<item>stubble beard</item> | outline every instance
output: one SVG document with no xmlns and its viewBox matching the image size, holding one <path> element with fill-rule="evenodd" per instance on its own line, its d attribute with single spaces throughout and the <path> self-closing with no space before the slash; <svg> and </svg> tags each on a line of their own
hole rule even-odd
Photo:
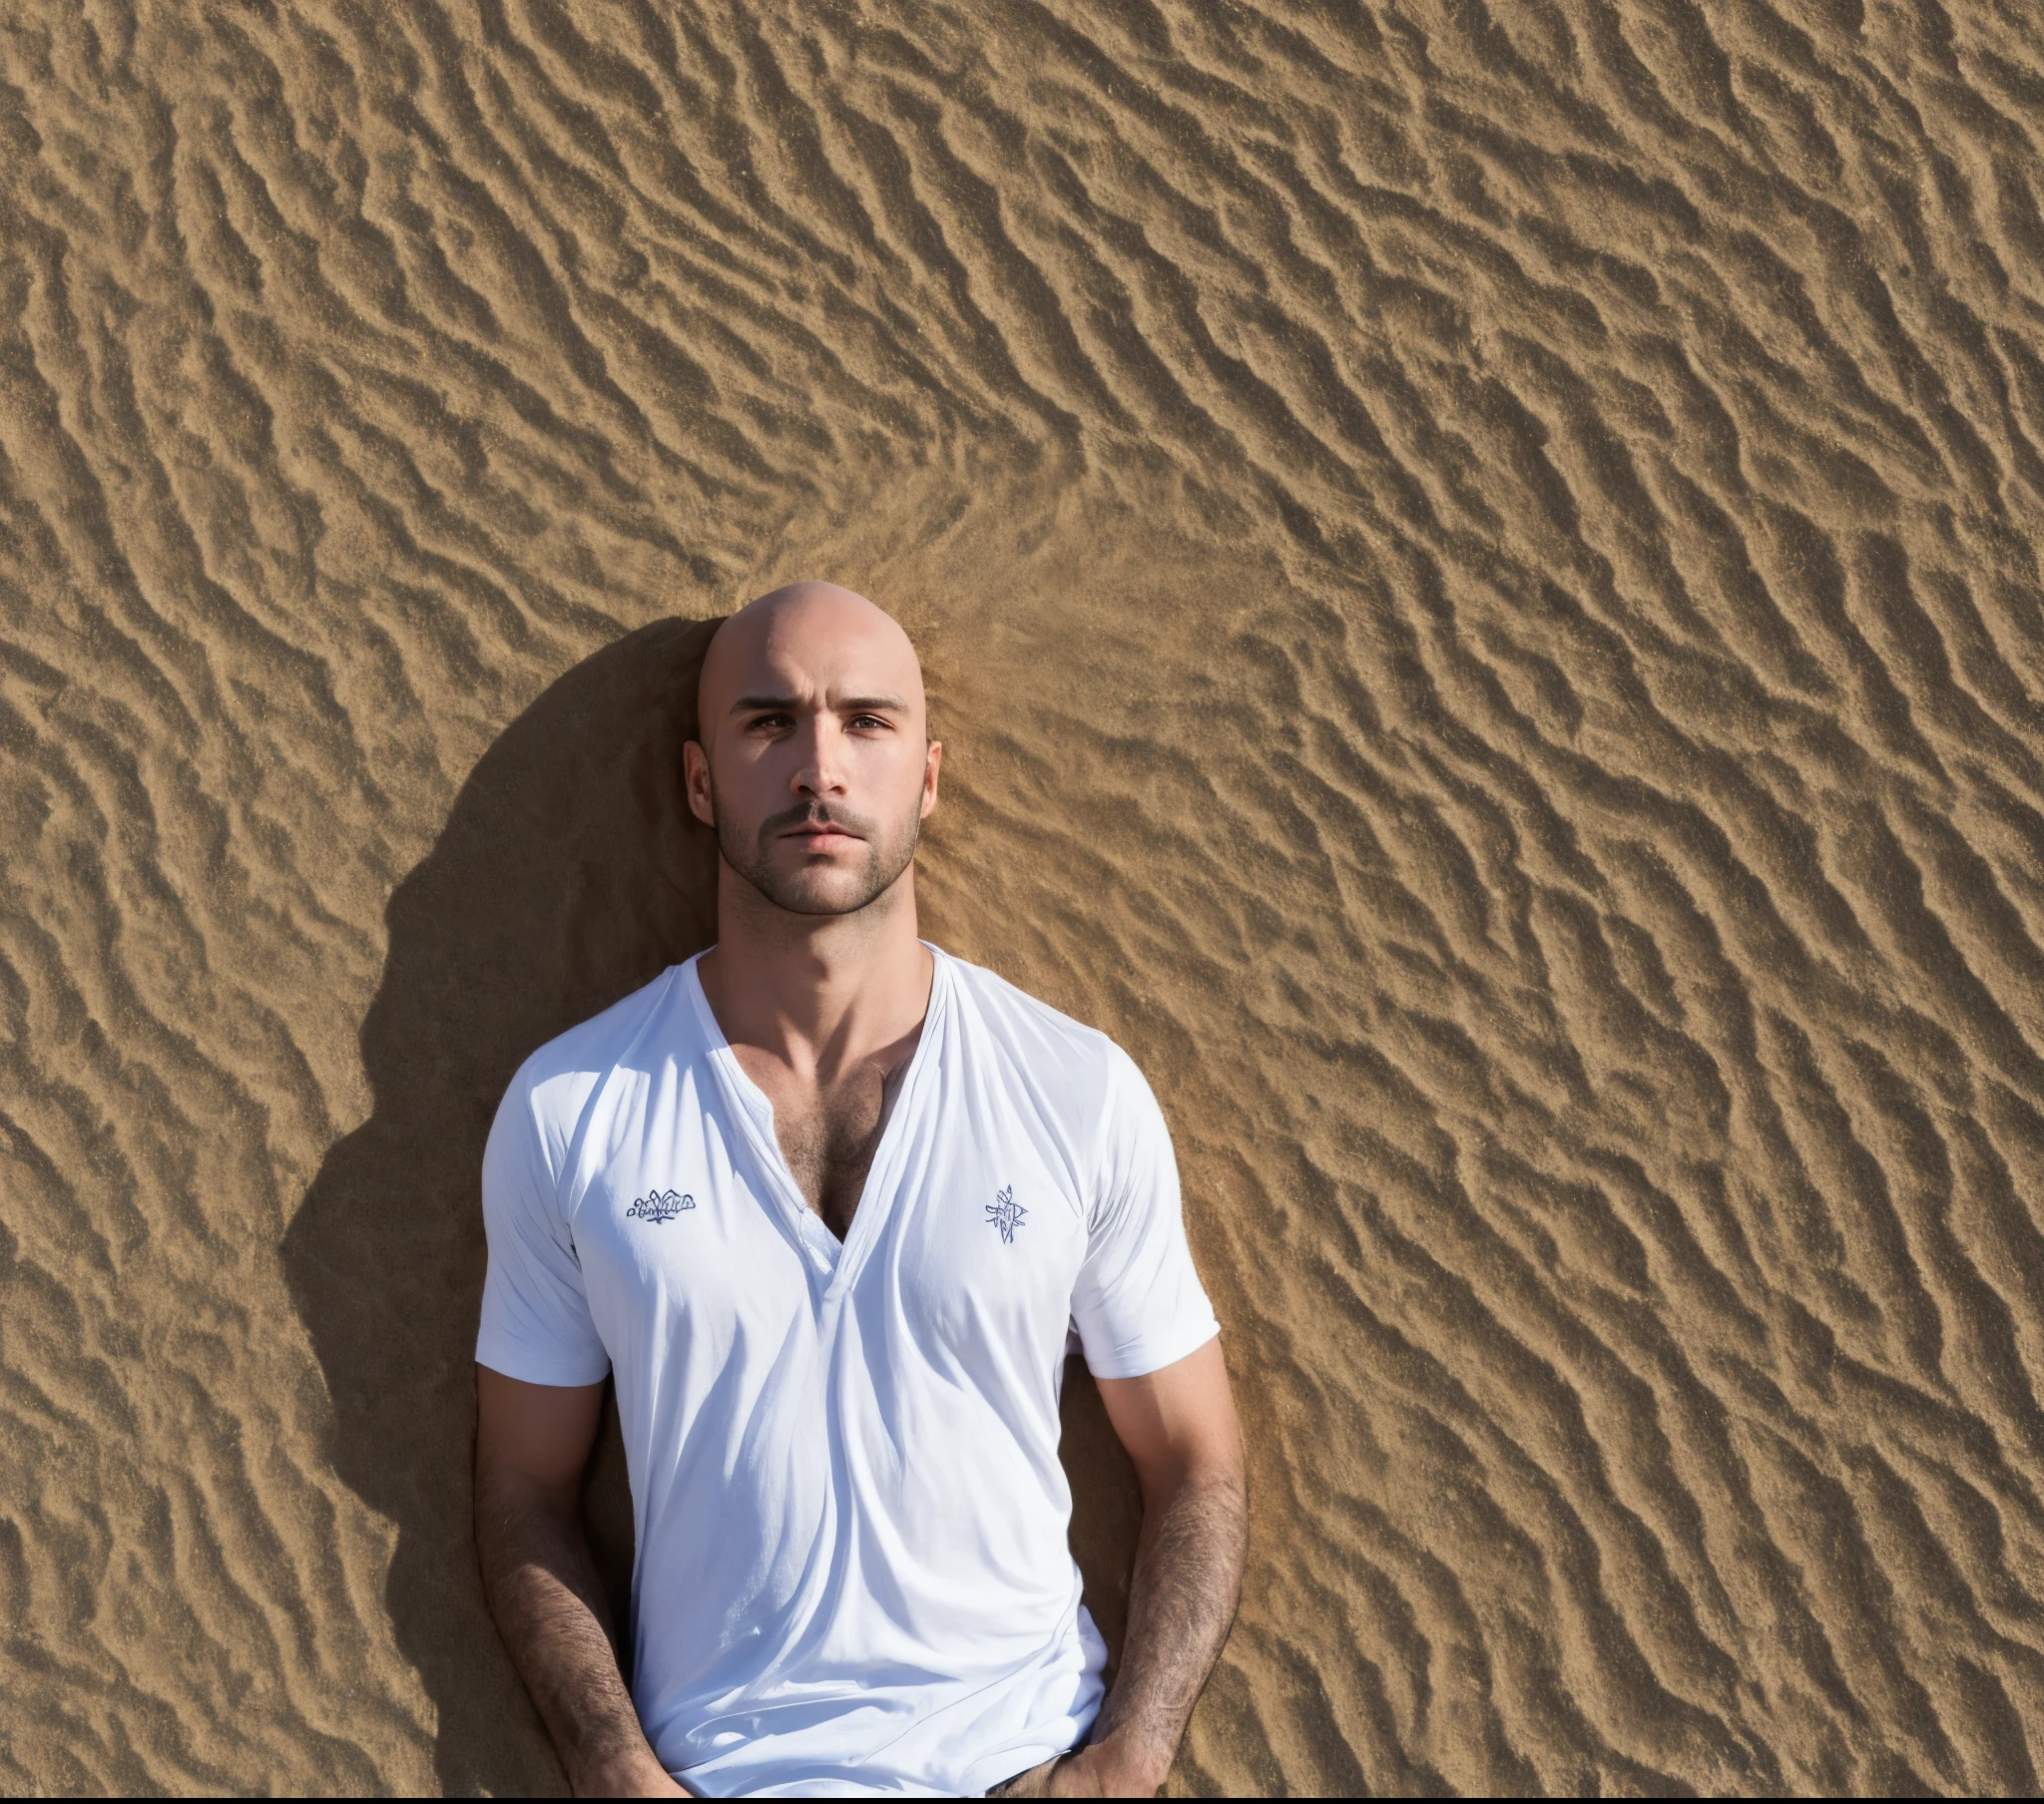
<svg viewBox="0 0 2044 1804">
<path fill-rule="evenodd" d="M 789 913 L 808 916 L 843 916 L 863 910 L 888 891 L 912 862 L 919 840 L 920 806 L 912 810 L 904 827 L 890 834 L 879 831 L 880 823 L 814 801 L 768 816 L 750 836 L 717 803 L 713 776 L 711 786 L 719 849 L 725 862 L 772 905 Z M 863 838 L 867 852 L 855 873 L 831 873 L 836 882 L 852 875 L 851 889 L 826 899 L 815 892 L 816 873 L 799 868 L 775 868 L 769 852 L 774 836 L 805 822 L 829 822 Z"/>
</svg>

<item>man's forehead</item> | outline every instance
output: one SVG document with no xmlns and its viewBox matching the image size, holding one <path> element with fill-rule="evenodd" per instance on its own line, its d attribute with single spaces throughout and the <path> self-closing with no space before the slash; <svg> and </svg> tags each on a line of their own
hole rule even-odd
<svg viewBox="0 0 2044 1804">
<path fill-rule="evenodd" d="M 839 694 L 854 692 L 864 695 L 890 691 L 903 699 L 920 687 L 920 673 L 913 654 L 905 648 L 840 636 L 804 637 L 775 633 L 764 639 L 749 655 L 740 657 L 733 673 L 742 687 L 749 689 L 766 679 L 792 692 Z"/>
<path fill-rule="evenodd" d="M 915 650 L 899 626 L 862 596 L 826 585 L 800 585 L 763 598 L 729 619 L 713 644 L 704 671 L 705 701 L 720 712 L 763 698 L 811 700 L 827 703 L 862 700 L 913 708 L 922 702 L 921 673 Z"/>
</svg>

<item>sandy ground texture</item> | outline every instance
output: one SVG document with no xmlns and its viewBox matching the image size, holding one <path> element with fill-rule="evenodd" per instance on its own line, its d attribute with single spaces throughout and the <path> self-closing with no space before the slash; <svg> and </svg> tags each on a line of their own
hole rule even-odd
<svg viewBox="0 0 2044 1804">
<path fill-rule="evenodd" d="M 522 1055 L 705 941 L 708 862 L 675 793 L 699 624 L 778 579 L 821 574 L 873 593 L 920 636 L 949 758 L 923 870 L 931 935 L 1122 1039 L 1165 1101 L 1253 1444 L 1255 1543 L 1242 1620 L 1187 1739 L 1175 1791 L 2035 1789 L 2044 1700 L 2044 21 L 2029 0 L 0 0 L 0 1790 L 548 1790 L 559 1774 L 481 1608 L 466 1529 L 481 1136 Z M 1102 1617 L 1118 1625 L 1131 1497 L 1083 1382 L 1068 1406 L 1081 1544 Z M 592 1491 L 613 1575 L 630 1554 L 613 1447 Z"/>
</svg>

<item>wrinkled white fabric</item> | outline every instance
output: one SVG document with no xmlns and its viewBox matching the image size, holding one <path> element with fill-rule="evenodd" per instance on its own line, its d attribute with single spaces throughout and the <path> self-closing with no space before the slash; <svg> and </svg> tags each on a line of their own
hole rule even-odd
<svg viewBox="0 0 2044 1804">
<path fill-rule="evenodd" d="M 683 1783 L 706 1795 L 971 1794 L 1072 1746 L 1098 1713 L 1104 1656 L 1066 1540 L 1071 1498 L 1058 1458 L 1058 1392 L 1071 1328 L 1097 1376 L 1140 1376 L 1185 1357 L 1219 1332 L 1187 1249 L 1169 1131 L 1142 1076 L 1115 1045 L 983 971 L 936 951 L 928 1016 L 842 1246 L 801 1198 L 775 1141 L 770 1107 L 725 1043 L 691 961 L 537 1052 L 509 1087 L 489 1138 L 482 1184 L 490 1253 L 477 1360 L 528 1383 L 582 1386 L 614 1372 L 637 1522 L 633 1694 L 656 1754 Z"/>
</svg>

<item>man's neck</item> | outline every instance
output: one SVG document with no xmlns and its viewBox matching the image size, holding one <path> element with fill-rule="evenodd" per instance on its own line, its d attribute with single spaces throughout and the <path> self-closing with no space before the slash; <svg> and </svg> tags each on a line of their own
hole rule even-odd
<svg viewBox="0 0 2044 1804">
<path fill-rule="evenodd" d="M 704 990 L 727 1040 L 735 1047 L 752 1047 L 797 1072 L 824 1080 L 915 1032 L 926 1012 L 933 978 L 933 958 L 918 938 L 912 866 L 883 894 L 852 915 L 802 916 L 779 908 L 720 861 L 719 940 L 698 965 Z"/>
</svg>

